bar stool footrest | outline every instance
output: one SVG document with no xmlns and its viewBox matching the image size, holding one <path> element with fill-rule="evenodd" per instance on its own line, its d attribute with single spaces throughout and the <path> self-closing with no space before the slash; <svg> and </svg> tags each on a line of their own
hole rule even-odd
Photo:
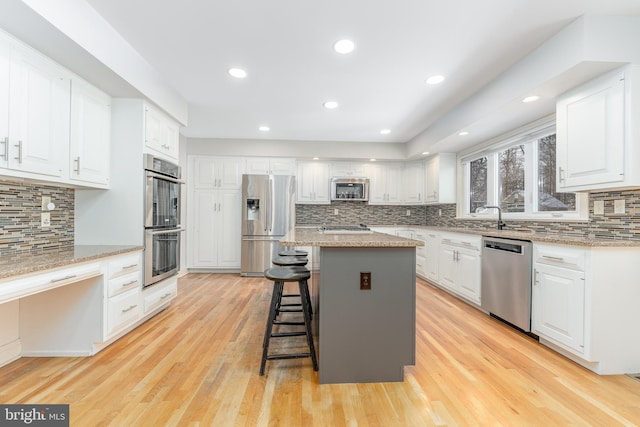
<svg viewBox="0 0 640 427">
<path fill-rule="evenodd" d="M 310 357 L 312 355 L 309 353 L 296 353 L 292 354 L 279 354 L 269 355 L 267 356 L 267 360 L 285 359 L 302 358 Z"/>
</svg>

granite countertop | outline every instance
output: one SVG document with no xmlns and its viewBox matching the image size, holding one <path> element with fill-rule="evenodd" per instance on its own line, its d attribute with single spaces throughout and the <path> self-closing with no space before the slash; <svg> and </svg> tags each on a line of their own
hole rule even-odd
<svg viewBox="0 0 640 427">
<path fill-rule="evenodd" d="M 89 261 L 106 257 L 145 249 L 141 246 L 96 245 L 77 245 L 61 248 L 31 252 L 26 252 L 6 253 L 0 254 L 0 279 L 4 279 L 25 274 L 34 273 L 50 269 L 65 267 L 74 264 Z"/>
<path fill-rule="evenodd" d="M 509 229 L 508 227 L 502 230 L 492 229 L 479 229 L 456 227 L 440 227 L 413 225 L 377 225 L 372 227 L 409 228 L 416 229 L 431 230 L 441 232 L 464 233 L 485 236 L 511 239 L 524 240 L 533 242 L 559 244 L 589 247 L 619 247 L 640 248 L 640 240 L 620 239 L 593 238 L 568 234 L 554 233 L 541 233 L 530 231 Z"/>
<path fill-rule="evenodd" d="M 279 242 L 285 246 L 309 246 L 332 247 L 411 247 L 422 246 L 425 244 L 421 241 L 375 232 L 368 234 L 325 234 L 319 231 L 315 228 L 295 228 L 285 235 Z"/>
</svg>

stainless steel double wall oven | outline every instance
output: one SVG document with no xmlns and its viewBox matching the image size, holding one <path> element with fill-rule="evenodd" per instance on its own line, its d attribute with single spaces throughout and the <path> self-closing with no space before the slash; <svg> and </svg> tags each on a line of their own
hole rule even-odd
<svg viewBox="0 0 640 427">
<path fill-rule="evenodd" d="M 145 164 L 146 185 L 145 194 L 145 268 L 144 287 L 149 286 L 159 281 L 178 273 L 180 265 L 180 233 L 185 230 L 180 226 L 180 198 L 182 181 L 180 165 L 149 155 L 145 155 Z"/>
</svg>

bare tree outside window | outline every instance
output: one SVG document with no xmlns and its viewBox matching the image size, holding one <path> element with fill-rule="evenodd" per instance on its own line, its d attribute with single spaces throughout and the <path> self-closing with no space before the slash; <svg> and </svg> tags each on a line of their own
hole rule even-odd
<svg viewBox="0 0 640 427">
<path fill-rule="evenodd" d="M 507 149 L 499 153 L 498 157 L 499 165 L 499 203 L 503 212 L 525 212 L 525 145 L 519 145 Z"/>
<path fill-rule="evenodd" d="M 575 193 L 560 193 L 556 192 L 556 135 L 553 134 L 538 140 L 538 211 L 575 211 L 576 207 L 576 198 Z"/>
<path fill-rule="evenodd" d="M 469 175 L 470 179 L 469 212 L 474 213 L 478 207 L 487 206 L 487 160 L 486 156 L 470 162 L 470 171 Z"/>
</svg>

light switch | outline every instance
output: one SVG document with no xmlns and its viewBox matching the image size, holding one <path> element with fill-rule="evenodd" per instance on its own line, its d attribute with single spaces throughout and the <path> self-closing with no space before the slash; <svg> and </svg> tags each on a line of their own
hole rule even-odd
<svg viewBox="0 0 640 427">
<path fill-rule="evenodd" d="M 615 200 L 614 203 L 614 214 L 624 214 L 625 212 L 625 200 L 623 199 L 619 199 L 621 200 Z"/>
<path fill-rule="evenodd" d="M 42 212 L 41 215 L 41 226 L 44 227 L 50 227 L 51 223 L 50 218 L 50 213 L 48 212 Z"/>
<path fill-rule="evenodd" d="M 594 201 L 594 215 L 604 215 L 604 201 L 600 200 L 601 201 Z"/>
<path fill-rule="evenodd" d="M 41 210 L 43 211 L 47 211 L 48 209 L 49 211 L 48 206 L 51 202 L 51 197 L 49 196 L 42 196 L 41 203 Z"/>
</svg>

